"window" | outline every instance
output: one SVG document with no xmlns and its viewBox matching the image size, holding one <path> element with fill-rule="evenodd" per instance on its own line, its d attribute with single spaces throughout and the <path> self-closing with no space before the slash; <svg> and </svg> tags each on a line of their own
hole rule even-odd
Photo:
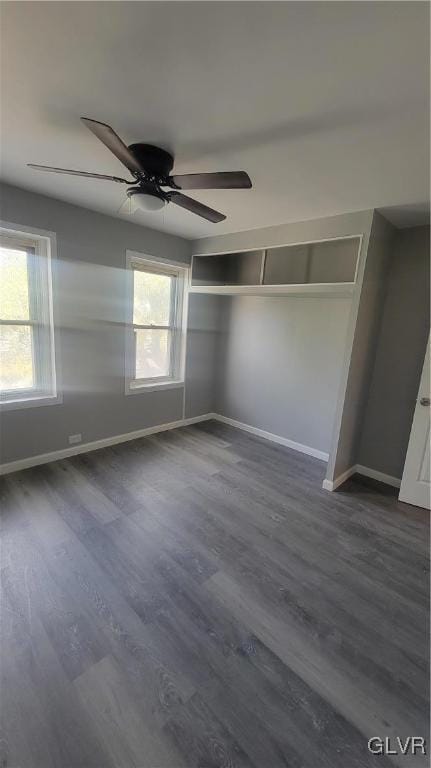
<svg viewBox="0 0 431 768">
<path fill-rule="evenodd" d="M 129 315 L 127 325 L 126 366 L 126 393 L 136 392 L 145 387 L 165 387 L 181 385 L 183 380 L 185 323 L 183 319 L 185 306 L 184 300 L 187 268 L 156 261 L 134 254 L 128 254 L 129 284 Z"/>
<path fill-rule="evenodd" d="M 55 373 L 54 336 L 51 283 L 51 244 L 54 238 L 36 236 L 1 228 L 0 233 L 0 401 L 3 406 L 30 404 L 49 399 L 57 399 Z"/>
</svg>

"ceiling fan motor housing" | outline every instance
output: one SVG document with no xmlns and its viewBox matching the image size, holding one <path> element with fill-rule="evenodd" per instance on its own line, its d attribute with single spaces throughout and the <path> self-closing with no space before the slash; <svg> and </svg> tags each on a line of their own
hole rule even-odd
<svg viewBox="0 0 431 768">
<path fill-rule="evenodd" d="M 167 151 L 155 146 L 142 143 L 129 144 L 129 148 L 138 161 L 141 166 L 149 176 L 153 176 L 159 179 L 168 177 L 173 168 L 174 160 L 173 156 Z"/>
</svg>

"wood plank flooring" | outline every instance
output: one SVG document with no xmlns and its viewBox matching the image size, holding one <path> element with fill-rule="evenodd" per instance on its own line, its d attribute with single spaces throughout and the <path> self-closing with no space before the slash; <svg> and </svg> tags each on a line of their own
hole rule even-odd
<svg viewBox="0 0 431 768">
<path fill-rule="evenodd" d="M 10 475 L 1 479 L 2 531 L 2 650 L 0 767 L 5 768 L 353 768 L 428 765 L 428 758 L 372 756 L 366 744 L 371 736 L 428 736 L 429 529 L 427 512 L 398 502 L 393 491 L 353 479 L 338 493 L 322 491 L 323 463 L 215 422 L 206 422 Z"/>
</svg>

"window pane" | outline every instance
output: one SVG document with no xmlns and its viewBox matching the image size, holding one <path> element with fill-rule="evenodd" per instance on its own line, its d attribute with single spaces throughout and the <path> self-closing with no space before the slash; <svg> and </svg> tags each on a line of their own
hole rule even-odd
<svg viewBox="0 0 431 768">
<path fill-rule="evenodd" d="M 0 318 L 10 320 L 29 320 L 29 314 L 28 278 L 27 267 L 27 252 L 20 250 L 16 250 L 4 247 L 0 247 Z"/>
<path fill-rule="evenodd" d="M 144 325 L 169 325 L 170 319 L 170 315 L 171 299 L 174 277 L 168 275 L 145 272 L 138 270 L 134 270 L 134 290 L 133 323 Z"/>
<path fill-rule="evenodd" d="M 19 389 L 27 389 L 32 387 L 34 383 L 33 360 L 33 349 L 32 330 L 30 326 L 0 325 L 0 387 L 3 391 Z"/>
<path fill-rule="evenodd" d="M 136 378 L 168 377 L 171 373 L 170 368 L 170 352 L 171 332 L 167 330 L 143 329 L 135 329 L 136 351 Z"/>
</svg>

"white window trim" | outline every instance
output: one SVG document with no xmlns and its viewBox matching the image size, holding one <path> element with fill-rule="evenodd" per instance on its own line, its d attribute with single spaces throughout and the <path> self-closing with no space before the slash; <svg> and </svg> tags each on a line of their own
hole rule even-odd
<svg viewBox="0 0 431 768">
<path fill-rule="evenodd" d="M 11 238 L 14 242 L 19 241 L 25 245 L 32 245 L 37 244 L 37 253 L 44 256 L 47 261 L 47 311 L 50 329 L 50 343 L 49 350 L 51 369 L 51 393 L 35 394 L 30 390 L 16 392 L 17 396 L 7 400 L 0 397 L 0 411 L 5 411 L 26 408 L 62 404 L 63 396 L 58 386 L 61 370 L 60 371 L 59 319 L 56 284 L 57 274 L 57 251 L 56 236 L 54 232 L 4 221 L 0 220 L 0 234 L 4 239 Z"/>
<path fill-rule="evenodd" d="M 125 348 L 125 395 L 133 395 L 184 387 L 185 379 L 185 370 L 188 300 L 190 266 L 181 262 L 164 259 L 134 251 L 126 250 L 126 257 Z M 154 378 L 145 380 L 138 384 L 133 384 L 135 380 L 133 373 L 135 365 L 133 335 L 133 264 L 156 269 L 160 272 L 176 273 L 178 280 L 178 294 L 177 299 L 180 303 L 177 315 L 180 320 L 176 331 L 177 335 L 178 358 L 175 366 L 177 377 L 158 380 Z"/>
</svg>

